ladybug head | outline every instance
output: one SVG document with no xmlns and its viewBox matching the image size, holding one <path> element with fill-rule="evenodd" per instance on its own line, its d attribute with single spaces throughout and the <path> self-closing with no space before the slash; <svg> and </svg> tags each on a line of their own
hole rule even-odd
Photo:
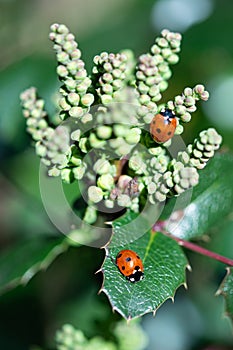
<svg viewBox="0 0 233 350">
<path fill-rule="evenodd" d="M 171 118 L 175 118 L 175 114 L 171 109 L 165 108 L 167 109 L 162 109 L 160 113 L 162 115 L 165 117 L 170 119 Z"/>
</svg>

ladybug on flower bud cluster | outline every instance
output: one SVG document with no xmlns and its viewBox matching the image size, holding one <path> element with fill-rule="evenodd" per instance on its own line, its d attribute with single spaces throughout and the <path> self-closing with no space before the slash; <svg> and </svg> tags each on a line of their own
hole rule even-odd
<svg viewBox="0 0 233 350">
<path fill-rule="evenodd" d="M 163 143 L 171 139 L 174 135 L 177 125 L 177 121 L 175 113 L 172 110 L 168 109 L 164 109 L 154 116 L 150 124 L 150 133 L 153 139 L 158 143 Z"/>
</svg>

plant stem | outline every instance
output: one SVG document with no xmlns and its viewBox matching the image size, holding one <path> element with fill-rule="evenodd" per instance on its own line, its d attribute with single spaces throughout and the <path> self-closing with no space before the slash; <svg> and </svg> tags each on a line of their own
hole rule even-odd
<svg viewBox="0 0 233 350">
<path fill-rule="evenodd" d="M 211 251 L 204 248 L 198 245 L 193 243 L 179 238 L 174 236 L 163 230 L 161 230 L 162 233 L 171 238 L 177 241 L 179 245 L 203 255 L 214 259 L 219 261 L 229 266 L 233 266 L 233 260 L 223 256 Z"/>
</svg>

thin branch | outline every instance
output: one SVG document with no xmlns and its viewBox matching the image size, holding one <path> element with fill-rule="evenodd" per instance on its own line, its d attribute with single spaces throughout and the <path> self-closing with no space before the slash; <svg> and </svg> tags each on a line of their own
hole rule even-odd
<svg viewBox="0 0 233 350">
<path fill-rule="evenodd" d="M 158 230 L 163 233 L 165 235 L 177 241 L 179 245 L 196 252 L 203 255 L 219 261 L 229 266 L 233 266 L 233 260 L 224 256 L 220 255 L 216 253 L 206 249 L 196 244 L 179 238 L 173 235 L 172 235 L 163 229 Z"/>
</svg>

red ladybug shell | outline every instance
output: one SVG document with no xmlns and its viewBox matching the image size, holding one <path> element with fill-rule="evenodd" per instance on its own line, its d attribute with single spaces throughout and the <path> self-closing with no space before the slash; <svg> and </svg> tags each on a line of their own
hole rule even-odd
<svg viewBox="0 0 233 350">
<path fill-rule="evenodd" d="M 150 132 L 152 137 L 155 141 L 159 143 L 163 143 L 167 141 L 173 137 L 177 125 L 177 121 L 175 115 L 171 110 L 167 109 L 164 110 L 154 116 L 150 124 Z"/>
<path fill-rule="evenodd" d="M 142 261 L 138 255 L 137 254 L 137 253 L 131 250 L 122 250 L 117 254 L 116 259 L 116 264 L 119 270 L 126 278 L 128 280 L 131 282 L 137 282 L 143 279 L 144 275 L 143 271 L 144 269 Z"/>
</svg>

